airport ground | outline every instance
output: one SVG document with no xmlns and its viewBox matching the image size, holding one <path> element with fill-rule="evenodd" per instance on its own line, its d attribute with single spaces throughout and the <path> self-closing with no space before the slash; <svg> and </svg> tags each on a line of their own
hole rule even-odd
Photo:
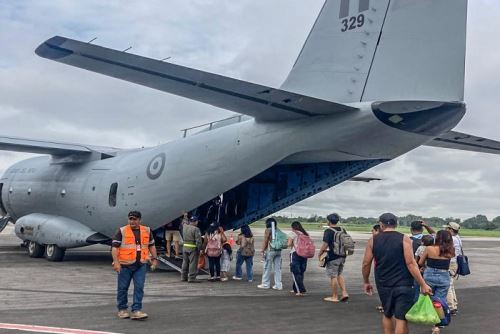
<svg viewBox="0 0 500 334">
<path fill-rule="evenodd" d="M 330 293 L 328 281 L 323 269 L 318 267 L 315 258 L 309 261 L 305 282 L 308 292 L 306 297 L 297 297 L 289 295 L 291 284 L 287 257 L 288 251 L 284 251 L 283 266 L 284 291 L 257 289 L 262 273 L 262 264 L 256 255 L 254 263 L 255 282 L 236 281 L 193 284 L 182 283 L 177 272 L 160 272 L 148 273 L 145 290 L 144 309 L 151 317 L 143 322 L 117 319 L 115 303 L 116 274 L 112 271 L 109 247 L 99 245 L 68 251 L 64 262 L 58 263 L 29 258 L 9 225 L 0 235 L 0 323 L 32 325 L 71 328 L 118 333 L 262 333 L 380 333 L 380 315 L 375 309 L 379 302 L 376 296 L 370 297 L 362 294 L 361 259 L 368 234 L 353 234 L 357 244 L 356 254 L 348 258 L 345 271 L 350 297 L 349 303 L 327 303 L 322 299 Z M 500 333 L 496 322 L 500 305 L 500 288 L 498 262 L 500 255 L 500 239 L 490 238 L 465 238 L 463 247 L 470 259 L 472 275 L 460 279 L 457 284 L 460 313 L 442 333 Z M 430 328 L 419 326 L 411 326 L 411 333 L 430 333 Z M 321 232 L 314 232 L 313 237 L 320 246 Z M 0 329 L 0 333 L 21 333 L 16 330 Z M 255 230 L 258 241 L 262 241 L 262 230 Z"/>
</svg>

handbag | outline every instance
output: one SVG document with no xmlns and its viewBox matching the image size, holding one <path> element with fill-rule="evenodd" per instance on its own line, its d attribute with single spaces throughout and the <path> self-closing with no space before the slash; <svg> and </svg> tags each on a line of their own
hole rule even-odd
<svg viewBox="0 0 500 334">
<path fill-rule="evenodd" d="M 462 276 L 466 276 L 470 274 L 471 273 L 470 271 L 468 257 L 464 254 L 462 246 L 461 239 L 460 241 L 461 255 L 457 255 L 457 270 L 456 275 Z"/>
</svg>

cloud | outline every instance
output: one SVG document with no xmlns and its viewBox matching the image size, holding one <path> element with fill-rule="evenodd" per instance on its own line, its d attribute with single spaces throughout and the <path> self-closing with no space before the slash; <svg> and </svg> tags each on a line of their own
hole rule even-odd
<svg viewBox="0 0 500 334">
<path fill-rule="evenodd" d="M 157 59 L 171 57 L 168 61 L 178 64 L 271 86 L 278 87 L 287 76 L 324 0 L 277 0 L 273 1 L 187 0 L 132 2 L 91 0 L 87 1 L 0 1 L 0 43 L 4 46 L 0 60 L 0 119 L 4 135 L 112 146 L 135 147 L 154 145 L 181 137 L 181 129 L 227 117 L 231 112 L 46 60 L 36 56 L 33 51 L 41 42 L 55 35 L 61 35 L 86 41 L 98 37 L 93 43 L 122 50 L 132 45 L 130 52 Z M 335 210 L 346 216 L 375 216 L 384 211 L 393 211 L 401 215 L 408 214 L 467 217 L 481 212 L 490 216 L 500 215 L 497 202 L 500 197 L 499 156 L 430 148 L 419 148 L 406 155 L 367 171 L 364 175 L 382 177 L 383 181 L 367 183 L 347 182 L 304 201 L 286 210 L 299 214 L 325 214 Z M 468 113 L 456 129 L 476 135 L 500 139 L 497 128 L 500 99 L 500 48 L 496 42 L 496 32 L 500 30 L 500 4 L 496 1 L 477 0 L 469 3 L 466 79 L 466 98 Z M 0 152 L 0 171 L 28 155 Z"/>
</svg>

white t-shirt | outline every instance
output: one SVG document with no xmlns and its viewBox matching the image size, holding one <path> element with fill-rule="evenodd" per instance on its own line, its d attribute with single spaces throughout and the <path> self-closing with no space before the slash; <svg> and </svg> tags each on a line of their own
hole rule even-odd
<svg viewBox="0 0 500 334">
<path fill-rule="evenodd" d="M 456 236 L 452 236 L 455 250 L 455 257 L 452 258 L 451 261 L 452 262 L 456 263 L 457 259 L 456 260 L 456 256 L 460 255 L 464 255 L 462 253 L 462 243 L 460 238 L 457 234 Z"/>
<path fill-rule="evenodd" d="M 293 245 L 291 249 L 291 253 L 295 252 L 296 250 L 295 251 L 295 246 L 298 241 L 298 234 L 292 231 L 293 232 L 290 232 L 288 236 L 293 240 Z"/>
</svg>

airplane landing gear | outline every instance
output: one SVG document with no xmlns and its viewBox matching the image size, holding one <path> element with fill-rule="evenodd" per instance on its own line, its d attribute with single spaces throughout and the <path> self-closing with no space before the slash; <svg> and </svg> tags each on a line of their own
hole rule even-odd
<svg viewBox="0 0 500 334">
<path fill-rule="evenodd" d="M 45 250 L 45 258 L 50 261 L 57 262 L 59 262 L 63 260 L 65 253 L 66 249 L 64 248 L 59 247 L 56 245 L 52 244 L 50 245 L 46 245 Z"/>
<path fill-rule="evenodd" d="M 43 257 L 45 251 L 45 247 L 44 246 L 33 241 L 29 241 L 28 244 L 28 253 L 29 257 L 35 258 L 39 258 Z"/>
</svg>

